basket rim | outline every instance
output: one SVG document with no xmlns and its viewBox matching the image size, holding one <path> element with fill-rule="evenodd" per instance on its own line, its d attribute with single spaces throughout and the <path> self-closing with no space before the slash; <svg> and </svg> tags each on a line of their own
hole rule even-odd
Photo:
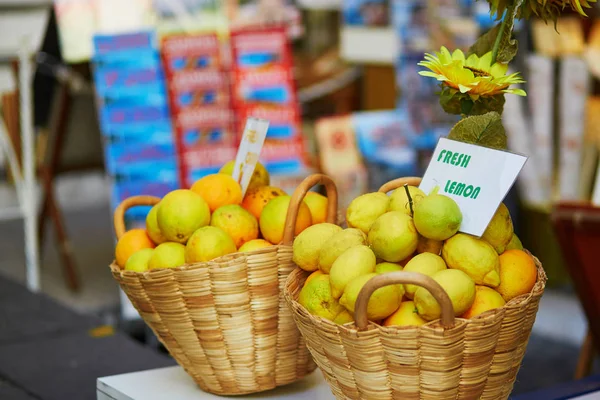
<svg viewBox="0 0 600 400">
<path fill-rule="evenodd" d="M 350 322 L 343 325 L 337 324 L 322 317 L 316 316 L 308 312 L 297 300 L 293 298 L 290 289 L 291 284 L 296 275 L 307 272 L 296 266 L 296 269 L 290 273 L 286 280 L 283 290 L 283 294 L 286 301 L 294 313 L 299 314 L 306 318 L 309 318 L 313 325 L 325 325 L 330 329 L 337 329 L 345 334 L 356 335 L 370 334 L 374 332 L 384 332 L 388 334 L 400 331 L 413 331 L 418 332 L 422 330 L 441 332 L 448 332 L 457 329 L 462 329 L 463 325 L 476 322 L 480 324 L 488 321 L 492 322 L 497 314 L 504 313 L 506 309 L 519 308 L 526 306 L 535 298 L 543 295 L 547 281 L 547 275 L 541 263 L 538 258 L 532 255 L 537 268 L 538 275 L 536 283 L 530 292 L 516 297 L 507 302 L 504 306 L 489 310 L 477 316 L 470 319 L 455 317 L 455 325 L 445 329 L 441 324 L 441 320 L 437 319 L 420 326 L 384 326 L 370 321 L 366 330 L 359 330 L 355 322 Z"/>
<path fill-rule="evenodd" d="M 169 271 L 172 273 L 180 273 L 204 268 L 208 268 L 216 266 L 222 267 L 222 263 L 229 263 L 241 260 L 244 261 L 250 257 L 263 255 L 272 253 L 276 253 L 283 248 L 292 248 L 292 245 L 279 244 L 247 252 L 237 252 L 224 255 L 209 261 L 192 263 L 187 263 L 174 268 L 160 268 L 148 270 L 140 272 L 136 271 L 126 270 L 117 265 L 115 258 L 109 265 L 109 269 L 114 273 L 120 274 L 122 276 L 142 276 L 146 278 L 149 278 L 161 276 Z"/>
</svg>

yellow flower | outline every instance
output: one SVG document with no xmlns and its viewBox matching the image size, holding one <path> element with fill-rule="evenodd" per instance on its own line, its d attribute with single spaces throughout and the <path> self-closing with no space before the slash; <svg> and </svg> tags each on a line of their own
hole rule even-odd
<svg viewBox="0 0 600 400">
<path fill-rule="evenodd" d="M 518 89 L 509 89 L 510 85 L 524 82 L 518 73 L 507 75 L 508 65 L 501 63 L 491 64 L 492 56 L 491 51 L 480 57 L 474 54 L 466 58 L 464 53 L 460 50 L 456 50 L 451 54 L 447 48 L 443 47 L 435 55 L 425 54 L 425 61 L 421 61 L 418 65 L 427 68 L 431 71 L 420 71 L 419 75 L 436 78 L 444 86 L 452 88 L 463 94 L 468 94 L 471 100 L 475 101 L 481 97 L 489 97 L 505 93 L 510 93 L 522 96 L 526 95 L 525 91 Z"/>
<path fill-rule="evenodd" d="M 590 3 L 594 3 L 598 0 L 524 0 L 522 5 L 519 10 L 517 16 L 519 18 L 530 18 L 533 14 L 545 20 L 555 20 L 565 8 L 569 7 L 583 16 L 587 16 L 583 8 L 591 8 Z M 491 14 L 501 18 L 511 2 L 511 0 L 488 0 L 491 8 Z"/>
</svg>

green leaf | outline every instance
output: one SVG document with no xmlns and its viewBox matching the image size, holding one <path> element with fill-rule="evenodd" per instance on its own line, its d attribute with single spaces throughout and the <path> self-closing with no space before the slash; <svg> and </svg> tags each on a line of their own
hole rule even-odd
<svg viewBox="0 0 600 400">
<path fill-rule="evenodd" d="M 461 115 L 461 102 L 459 98 L 460 97 L 455 95 L 459 92 L 457 90 L 447 87 L 442 86 L 442 90 L 440 94 L 439 93 L 440 99 L 440 103 L 445 112 L 450 114 Z"/>
<path fill-rule="evenodd" d="M 516 56 L 518 49 L 518 41 L 512 37 L 514 25 L 514 21 L 524 0 L 516 0 L 514 4 L 507 9 L 505 17 L 507 20 L 504 24 L 504 30 L 501 23 L 497 25 L 479 38 L 473 46 L 468 50 L 468 55 L 475 54 L 480 57 L 489 52 L 492 52 L 497 38 L 502 28 L 502 35 L 496 60 L 497 62 L 508 63 Z"/>
<path fill-rule="evenodd" d="M 468 117 L 458 122 L 452 129 L 448 136 L 448 139 L 479 145 L 485 147 L 503 150 L 507 149 L 507 137 L 502 122 L 500 114 L 496 112 L 490 112 L 485 114 Z"/>
<path fill-rule="evenodd" d="M 478 101 L 476 101 L 470 115 L 482 115 L 492 111 L 502 114 L 503 112 L 505 101 L 505 94 L 499 94 L 489 97 L 480 97 Z"/>
<path fill-rule="evenodd" d="M 504 93 L 489 97 L 479 97 L 477 100 L 473 101 L 468 94 L 461 93 L 455 89 L 448 87 L 442 87 L 442 91 L 439 93 L 440 99 L 440 104 L 446 113 L 458 115 L 480 115 L 485 114 L 491 111 L 495 111 L 502 115 L 505 100 Z"/>
</svg>

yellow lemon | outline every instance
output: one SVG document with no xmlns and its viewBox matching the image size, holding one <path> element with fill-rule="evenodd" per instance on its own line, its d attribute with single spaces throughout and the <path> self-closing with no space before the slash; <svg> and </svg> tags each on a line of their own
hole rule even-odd
<svg viewBox="0 0 600 400">
<path fill-rule="evenodd" d="M 395 285 L 388 285 L 375 290 L 369 300 L 367 306 L 367 318 L 371 321 L 377 321 L 386 318 L 395 312 L 399 308 L 400 302 L 400 297 Z M 346 287 L 344 293 L 340 299 L 340 304 L 344 306 L 348 311 L 355 312 L 356 301 L 361 290 L 368 281 L 378 275 L 375 273 L 371 273 L 365 275 L 359 276 L 350 281 Z"/>
<path fill-rule="evenodd" d="M 475 283 L 467 274 L 459 270 L 447 269 L 435 273 L 432 277 L 446 292 L 450 298 L 455 316 L 460 316 L 472 306 L 475 299 Z M 441 315 L 441 307 L 428 290 L 420 286 L 415 293 L 414 298 L 414 302 L 421 317 L 428 321 L 439 319 Z"/>
</svg>

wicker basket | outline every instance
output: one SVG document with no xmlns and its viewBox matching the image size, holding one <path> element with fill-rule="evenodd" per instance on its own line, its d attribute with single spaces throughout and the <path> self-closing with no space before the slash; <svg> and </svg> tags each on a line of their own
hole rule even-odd
<svg viewBox="0 0 600 400">
<path fill-rule="evenodd" d="M 160 269 L 139 273 L 121 270 L 114 262 L 110 267 L 113 275 L 140 315 L 175 359 L 204 391 L 222 395 L 236 395 L 260 392 L 296 381 L 313 371 L 316 367 L 294 322 L 290 311 L 281 296 L 286 278 L 295 267 L 292 261 L 292 244 L 296 215 L 290 218 L 288 213 L 284 244 L 250 252 L 228 255 L 208 262 L 182 266 L 174 269 Z M 337 209 L 337 192 L 332 180 L 322 175 L 313 175 L 306 179 L 294 194 L 289 209 L 297 209 L 304 195 L 314 184 L 325 183 L 329 199 L 328 220 L 335 221 Z M 123 217 L 126 210 L 136 205 L 155 205 L 160 199 L 147 196 L 137 196 L 125 200 L 115 211 L 114 223 L 117 237 L 121 237 L 125 231 Z"/>
<path fill-rule="evenodd" d="M 296 322 L 315 361 L 337 399 L 407 399 L 480 399 L 501 400 L 509 397 L 526 348 L 546 281 L 544 270 L 537 259 L 538 279 L 531 293 L 514 298 L 501 308 L 489 311 L 473 319 L 467 320 L 454 317 L 450 301 L 446 293 L 433 279 L 421 274 L 405 272 L 396 272 L 373 277 L 362 290 L 357 300 L 355 322 L 341 326 L 310 314 L 297 301 L 299 293 L 309 273 L 298 268 L 287 278 L 284 295 Z M 441 304 L 443 318 L 420 327 L 384 327 L 367 321 L 366 310 L 367 300 L 376 288 L 394 283 L 410 283 L 426 287 Z M 386 192 L 405 183 L 415 185 L 421 182 L 419 178 L 401 178 L 383 186 L 379 191 Z"/>
</svg>

